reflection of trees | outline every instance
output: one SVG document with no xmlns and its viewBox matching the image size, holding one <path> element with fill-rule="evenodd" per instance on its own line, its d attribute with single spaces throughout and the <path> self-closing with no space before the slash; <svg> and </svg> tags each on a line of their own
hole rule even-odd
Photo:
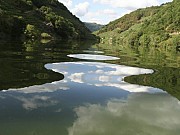
<svg viewBox="0 0 180 135">
<path fill-rule="evenodd" d="M 121 58 L 121 64 L 123 64 L 133 66 L 138 66 L 147 68 L 151 68 L 159 71 L 154 74 L 150 75 L 143 75 L 128 77 L 127 76 L 126 81 L 134 84 L 138 84 L 143 85 L 156 87 L 165 90 L 177 98 L 180 99 L 180 91 L 179 93 L 180 82 L 179 77 L 180 79 L 180 69 L 179 71 L 180 63 L 180 56 L 178 51 L 174 48 L 169 46 L 169 48 L 165 47 L 152 47 L 134 46 L 134 47 L 129 45 L 129 46 L 118 45 L 110 46 L 99 45 L 98 47 L 103 50 L 108 54 L 115 55 Z"/>
<path fill-rule="evenodd" d="M 46 70 L 43 63 L 33 63 L 22 61 L 24 62 L 19 62 L 7 61 L 9 62 L 0 61 L 1 65 L 0 74 L 1 74 L 0 79 L 0 89 L 18 88 L 25 87 L 33 85 L 38 85 L 43 84 L 49 82 L 60 80 L 64 77 L 63 76 L 59 74 L 49 70 Z M 41 67 L 37 66 L 35 65 L 41 65 Z"/>
<path fill-rule="evenodd" d="M 106 52 L 107 54 L 119 56 L 121 59 L 121 63 L 126 64 L 128 63 L 129 65 L 142 66 L 158 65 L 162 66 L 173 67 L 175 68 L 180 67 L 179 63 L 180 57 L 180 55 L 176 48 L 168 48 L 170 49 L 159 47 L 152 47 L 134 46 L 128 45 L 130 46 L 117 45 L 109 46 L 103 45 L 99 45 L 98 47 Z M 128 61 L 131 59 L 133 61 Z"/>
<path fill-rule="evenodd" d="M 5 58 L 0 60 L 1 65 L 0 70 L 0 75 L 1 73 L 0 80 L 0 89 L 18 88 L 23 87 L 34 85 L 38 85 L 43 84 L 49 82 L 60 80 L 64 77 L 63 76 L 59 74 L 49 70 L 46 70 L 44 67 L 45 62 L 44 62 L 40 60 L 44 58 L 37 56 L 43 54 L 38 49 L 42 50 L 39 48 L 37 43 L 28 41 L 28 42 L 21 44 L 23 43 L 11 43 L 3 44 L 3 49 L 0 51 L 4 51 L 9 53 L 4 53 L 1 55 Z"/>
<path fill-rule="evenodd" d="M 126 81 L 134 84 L 138 84 L 143 85 L 155 87 L 162 89 L 166 91 L 172 95 L 180 100 L 180 90 L 179 92 L 180 84 L 180 70 L 176 68 L 161 67 L 157 68 L 155 68 L 159 71 L 151 75 L 141 75 L 128 77 L 125 79 Z"/>
<path fill-rule="evenodd" d="M 50 70 L 45 69 L 44 66 L 47 63 L 60 62 L 64 61 L 68 61 L 72 60 L 66 56 L 71 53 L 75 53 L 80 51 L 80 48 L 86 48 L 92 44 L 92 42 L 81 43 L 77 42 L 70 41 L 66 42 L 56 42 L 54 41 L 46 43 L 48 44 L 43 44 L 39 42 L 30 40 L 23 43 L 21 42 L 11 42 L 7 43 L 7 42 L 1 43 L 0 58 L 4 58 L 0 60 L 0 65 L 1 63 L 0 72 L 0 90 L 4 89 L 15 88 L 20 88 L 35 85 L 39 85 L 50 82 L 61 80 L 63 76 Z"/>
</svg>

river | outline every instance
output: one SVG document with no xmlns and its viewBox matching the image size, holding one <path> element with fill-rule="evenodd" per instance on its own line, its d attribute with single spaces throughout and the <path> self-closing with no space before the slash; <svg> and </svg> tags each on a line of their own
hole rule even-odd
<svg viewBox="0 0 180 135">
<path fill-rule="evenodd" d="M 179 80 L 180 76 L 179 63 L 179 52 L 173 53 L 148 50 L 139 51 L 142 49 L 124 48 L 121 50 L 115 50 L 118 48 L 102 49 L 100 45 L 89 42 L 55 42 L 45 44 L 32 42 L 28 42 L 16 42 L 4 43 L 0 53 L 0 61 L 1 65 L 0 70 L 1 75 L 0 80 L 1 84 L 0 89 L 0 135 L 93 135 L 179 135 L 180 129 L 180 103 Z"/>
</svg>

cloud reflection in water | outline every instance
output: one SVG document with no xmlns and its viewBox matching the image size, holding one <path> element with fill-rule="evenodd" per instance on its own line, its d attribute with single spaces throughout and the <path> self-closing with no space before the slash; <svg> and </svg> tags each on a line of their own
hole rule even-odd
<svg viewBox="0 0 180 135">
<path fill-rule="evenodd" d="M 109 56 L 102 55 L 88 54 L 71 54 L 67 56 L 69 57 L 81 59 L 88 60 L 116 60 L 120 59 L 120 58 Z"/>
<path fill-rule="evenodd" d="M 126 66 L 121 65 L 111 64 L 96 62 L 63 62 L 65 63 L 60 63 L 48 64 L 44 66 L 48 69 L 51 69 L 56 72 L 63 73 L 61 74 L 68 73 L 65 76 L 64 80 L 66 80 L 66 82 L 77 83 L 84 83 L 88 85 L 91 85 L 101 87 L 112 87 L 122 89 L 131 92 L 161 92 L 163 91 L 156 88 L 146 87 L 127 83 L 123 81 L 123 78 L 127 76 L 143 74 L 148 74 L 153 73 L 153 70 Z"/>
<path fill-rule="evenodd" d="M 72 84 L 76 83 L 76 85 L 81 85 L 81 84 L 85 85 L 89 85 L 99 87 L 109 87 L 128 91 L 129 92 L 147 92 L 151 93 L 158 92 L 163 92 L 162 90 L 155 88 L 130 84 L 123 81 L 123 78 L 127 76 L 143 74 L 148 74 L 153 73 L 153 70 L 134 67 L 131 67 L 122 65 L 110 64 L 98 62 L 65 62 L 63 63 L 58 63 L 46 64 L 45 67 L 54 71 L 60 73 L 64 74 L 65 78 L 63 80 L 55 82 L 49 83 L 43 85 L 26 87 L 27 88 L 15 89 L 11 89 L 9 90 L 13 90 L 26 93 L 36 93 L 49 92 L 53 92 L 57 90 L 68 90 L 72 88 Z"/>
<path fill-rule="evenodd" d="M 49 97 L 47 96 L 42 96 L 36 95 L 32 97 L 27 97 L 29 98 L 21 96 L 19 97 L 14 96 L 14 98 L 22 102 L 22 107 L 27 110 L 32 110 L 42 107 L 46 107 L 51 106 L 57 104 L 57 101 L 53 100 Z"/>
<path fill-rule="evenodd" d="M 43 119 L 47 120 L 48 129 L 46 126 L 43 131 L 49 131 L 50 128 L 53 131 L 57 130 L 57 134 L 60 133 L 59 129 L 68 129 L 68 134 L 71 135 L 120 135 L 146 135 L 150 134 L 157 135 L 179 135 L 180 119 L 179 115 L 180 113 L 180 104 L 176 99 L 159 89 L 155 88 L 130 84 L 123 81 L 124 76 L 144 74 L 149 74 L 153 73 L 153 70 L 106 63 L 96 62 L 66 62 L 62 63 L 58 63 L 46 64 L 45 67 L 59 73 L 64 74 L 65 78 L 62 80 L 42 85 L 29 87 L 20 89 L 10 89 L 8 93 L 4 93 L 0 98 L 2 102 L 4 99 L 4 95 L 13 95 L 10 100 L 18 100 L 17 106 L 21 106 L 29 114 L 36 114 L 35 120 L 33 124 L 37 123 L 36 119 L 44 113 Z M 62 121 L 62 126 L 54 126 L 57 121 Z M 51 126 L 48 126 L 50 117 L 51 115 L 53 118 Z M 11 106 L 11 102 L 7 102 L 8 111 Z M 41 119 L 37 127 L 44 124 Z M 77 116 L 77 119 L 69 119 L 73 116 Z M 63 124 L 69 120 L 68 126 Z M 14 114 L 14 110 L 9 112 Z M 23 94 L 25 93 L 31 93 L 29 94 Z M 67 90 L 69 91 L 62 91 Z"/>
<path fill-rule="evenodd" d="M 127 135 L 179 135 L 180 129 L 180 116 L 179 118 L 180 110 L 180 105 L 178 104 L 178 100 L 166 94 L 155 94 L 139 93 L 129 94 L 127 101 L 115 100 L 109 100 L 105 106 L 97 104 L 91 104 L 84 106 L 76 107 L 75 111 L 78 118 L 69 129 L 69 135 Z"/>
</svg>

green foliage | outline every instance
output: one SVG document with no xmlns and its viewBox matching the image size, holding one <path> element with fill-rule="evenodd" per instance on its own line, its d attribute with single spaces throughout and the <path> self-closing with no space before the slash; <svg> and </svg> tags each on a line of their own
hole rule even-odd
<svg viewBox="0 0 180 135">
<path fill-rule="evenodd" d="M 104 25 L 99 24 L 95 23 L 90 23 L 84 22 L 85 26 L 92 32 L 96 31 L 102 28 Z"/>
<path fill-rule="evenodd" d="M 66 38 L 73 38 L 77 36 L 77 32 L 76 32 L 74 27 L 72 23 L 68 20 L 63 17 L 58 15 L 54 12 L 53 11 L 51 8 L 44 6 L 43 5 L 40 9 L 40 11 L 45 17 L 46 23 L 47 21 L 50 25 L 51 23 L 57 34 L 59 34 L 61 37 Z"/>
<path fill-rule="evenodd" d="M 158 7 L 151 7 L 143 9 L 139 9 L 131 13 L 126 15 L 121 18 L 114 21 L 110 23 L 99 31 L 95 32 L 98 36 L 103 37 L 109 38 L 113 36 L 116 41 L 115 45 L 116 44 L 124 45 L 139 46 L 145 46 L 143 47 L 152 46 L 158 47 L 163 46 L 169 48 L 170 45 L 172 49 L 173 48 L 178 48 L 179 44 L 180 36 L 179 38 L 180 32 L 180 2 L 176 1 L 172 1 L 174 2 L 164 4 Z M 104 41 L 107 43 L 108 41 L 109 40 Z"/>
<path fill-rule="evenodd" d="M 121 18 L 109 23 L 108 25 L 101 29 L 98 33 L 99 34 L 104 32 L 111 31 L 117 28 L 119 28 L 121 32 L 128 30 L 130 27 L 137 23 L 141 23 L 141 20 L 145 18 L 145 17 L 152 16 L 160 9 L 157 7 L 151 7 L 149 8 L 145 9 L 147 10 L 143 9 L 139 9 L 131 13 L 126 15 Z"/>
<path fill-rule="evenodd" d="M 32 0 L 23 0 L 26 4 L 32 6 L 33 4 L 32 5 Z"/>
<path fill-rule="evenodd" d="M 1 36 L 0 38 L 5 38 L 9 37 L 13 38 L 20 37 L 23 32 L 23 30 L 25 26 L 24 20 L 20 17 L 12 16 L 8 15 L 3 11 L 1 9 L 0 14 L 0 30 Z"/>
<path fill-rule="evenodd" d="M 52 38 L 51 35 L 50 35 L 47 33 L 41 33 L 41 37 L 44 39 L 51 39 Z"/>
<path fill-rule="evenodd" d="M 158 68 L 158 72 L 154 74 L 148 75 L 143 75 L 133 76 L 125 78 L 125 82 L 126 81 L 130 83 L 142 85 L 150 86 L 162 89 L 166 91 L 170 94 L 179 99 L 180 101 L 180 91 L 178 90 L 180 85 L 180 78 L 179 69 L 175 68 Z"/>
<path fill-rule="evenodd" d="M 40 32 L 38 31 L 34 25 L 32 25 L 28 24 L 26 27 L 25 31 L 24 32 L 24 33 L 28 39 L 29 38 L 34 39 L 39 37 L 40 36 Z"/>
<path fill-rule="evenodd" d="M 33 4 L 34 5 L 39 8 L 43 6 L 51 6 L 49 5 L 53 6 L 57 6 L 59 4 L 58 0 L 31 0 Z"/>
<path fill-rule="evenodd" d="M 140 38 L 139 41 L 140 39 L 140 44 L 144 46 L 148 46 L 150 42 L 150 39 L 148 35 L 147 34 L 143 34 Z"/>
<path fill-rule="evenodd" d="M 16 1 L 12 4 L 16 4 L 15 5 L 16 8 L 21 10 L 23 12 L 27 11 L 32 10 L 33 7 L 32 2 L 31 0 L 14 0 Z"/>
<path fill-rule="evenodd" d="M 33 37 L 37 38 L 41 37 L 41 33 L 47 33 L 51 35 L 55 39 L 95 39 L 95 38 L 80 20 L 69 12 L 67 8 L 61 3 L 58 2 L 58 0 L 0 0 L 0 32 L 2 36 L 0 38 L 5 39 L 5 38 L 8 34 L 10 38 L 13 35 L 12 32 L 17 31 L 14 33 L 18 33 L 17 37 L 24 36 L 23 33 L 25 33 L 25 37 L 31 38 Z M 34 31 L 28 31 L 25 27 L 29 24 L 34 25 L 35 29 Z M 22 21 L 23 25 L 20 25 Z M 17 25 L 17 27 L 13 26 Z M 23 30 L 27 30 L 25 31 L 23 32 Z"/>
<path fill-rule="evenodd" d="M 110 45 L 106 41 L 105 44 L 101 44 L 93 46 L 94 48 L 98 48 L 98 50 L 104 51 L 106 55 L 115 56 L 121 58 L 120 63 L 120 64 L 140 67 L 151 69 L 152 69 L 156 72 L 155 73 L 135 76 L 130 76 L 125 78 L 125 81 L 133 84 L 137 84 L 147 86 L 151 86 L 157 88 L 159 88 L 167 92 L 180 100 L 180 69 L 179 71 L 180 63 L 180 47 L 176 48 L 177 44 L 180 44 L 180 37 L 177 36 L 168 38 L 168 40 L 163 41 L 159 40 L 160 43 L 159 46 L 155 46 L 158 44 L 152 45 L 151 43 L 146 46 L 146 42 L 149 42 L 149 40 L 152 40 L 150 36 L 143 34 L 144 35 L 140 37 L 144 37 L 142 45 L 138 45 L 134 46 L 127 43 L 122 44 L 118 44 L 120 42 L 127 41 L 129 40 L 123 38 L 122 41 L 116 38 L 116 42 L 118 40 L 117 44 L 114 44 Z M 102 37 L 106 40 L 108 37 L 103 35 Z M 128 37 L 124 32 L 124 36 Z M 136 36 L 136 33 L 133 33 L 134 36 Z M 144 41 L 145 38 L 145 43 Z"/>
</svg>

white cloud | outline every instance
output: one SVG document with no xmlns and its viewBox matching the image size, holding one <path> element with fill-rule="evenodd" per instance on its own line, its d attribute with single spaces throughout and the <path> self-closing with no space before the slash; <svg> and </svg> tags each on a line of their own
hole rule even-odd
<svg viewBox="0 0 180 135">
<path fill-rule="evenodd" d="M 158 92 L 162 93 L 163 91 L 159 89 L 131 84 L 129 84 L 123 81 L 123 77 L 133 75 L 144 74 L 153 73 L 153 70 L 147 69 L 138 68 L 134 67 L 130 67 L 121 65 L 110 64 L 97 62 L 65 62 L 67 63 L 51 64 L 46 65 L 46 68 L 51 69 L 56 69 L 57 72 L 57 70 L 61 73 L 65 72 L 69 72 L 71 74 L 65 76 L 66 81 L 69 82 L 82 83 L 99 87 L 113 87 L 121 90 L 125 90 L 131 92 L 143 92 L 154 93 Z M 80 66 L 81 64 L 81 72 L 73 69 L 76 69 Z M 67 67 L 66 69 L 62 69 L 62 67 Z M 86 55 L 85 58 L 87 57 Z"/>
<path fill-rule="evenodd" d="M 132 12 L 132 10 L 127 10 L 124 12 L 122 12 L 120 16 L 119 17 L 119 18 L 123 16 Z"/>
<path fill-rule="evenodd" d="M 105 72 L 102 70 L 96 70 L 95 73 L 98 74 L 103 74 Z M 91 73 L 93 73 L 92 71 Z"/>
<path fill-rule="evenodd" d="M 169 95 L 163 94 L 133 94 L 129 96 L 127 101 L 117 100 L 113 100 L 109 101 L 106 105 L 91 104 L 84 106 L 77 107 L 75 110 L 78 118 L 73 124 L 73 126 L 69 128 L 69 135 L 89 135 L 87 134 L 96 135 L 121 135 L 119 134 L 126 135 L 124 134 L 133 135 L 151 135 L 149 134 L 156 135 L 179 135 L 180 119 L 179 115 L 180 113 L 180 107 L 178 104 L 178 100 L 174 98 Z"/>
<path fill-rule="evenodd" d="M 80 83 L 84 83 L 83 78 L 84 73 L 73 73 L 75 74 L 71 74 L 68 78 L 73 82 Z"/>
<path fill-rule="evenodd" d="M 100 82 L 110 82 L 111 77 L 109 76 L 100 76 L 99 79 Z"/>
<path fill-rule="evenodd" d="M 41 85 L 36 85 L 28 87 L 16 89 L 10 89 L 4 92 L 12 91 L 16 91 L 22 93 L 28 93 L 26 94 L 31 93 L 38 93 L 53 92 L 59 90 L 67 90 L 70 88 L 66 85 L 67 83 L 67 81 L 66 80 L 62 80 L 60 81 L 54 82 Z"/>
<path fill-rule="evenodd" d="M 95 18 L 90 18 L 85 21 L 87 22 L 100 24 L 104 24 L 104 23 L 101 19 Z"/>
<path fill-rule="evenodd" d="M 174 0 L 158 0 L 162 3 L 172 2 Z"/>
<path fill-rule="evenodd" d="M 108 15 L 113 15 L 113 16 L 118 14 L 113 10 L 111 9 L 106 9 L 101 12 Z"/>
<path fill-rule="evenodd" d="M 120 76 L 117 80 L 117 82 L 113 82 L 110 80 L 110 76 L 109 78 L 105 77 L 107 78 L 99 78 L 99 82 L 95 84 L 91 84 L 96 86 L 99 87 L 112 87 L 128 91 L 132 93 L 155 93 L 160 92 L 158 93 L 163 93 L 163 91 L 157 88 L 153 88 L 145 86 L 141 86 L 133 84 L 129 84 L 125 82 L 121 82 L 121 81 L 123 77 L 121 78 Z M 105 82 L 103 83 L 98 83 L 100 82 Z M 118 82 L 119 80 L 119 84 Z"/>
<path fill-rule="evenodd" d="M 89 12 L 84 16 L 84 20 L 85 22 L 89 22 L 94 23 L 94 22 L 100 24 L 102 24 L 102 22 L 103 24 L 102 19 L 100 19 L 99 15 L 100 17 L 100 13 L 98 11 L 94 12 L 91 11 Z"/>
<path fill-rule="evenodd" d="M 17 99 L 22 102 L 22 107 L 27 110 L 32 110 L 37 109 L 41 107 L 45 107 L 53 105 L 55 105 L 57 102 L 53 100 L 49 97 L 45 96 L 40 96 L 36 95 L 36 96 L 29 98 L 25 97 L 27 98 L 23 97 L 14 97 Z"/>
<path fill-rule="evenodd" d="M 74 15 L 78 16 L 81 20 L 86 22 L 90 22 L 94 23 L 95 22 L 101 24 L 106 24 L 112 21 L 121 17 L 127 13 L 139 8 L 144 8 L 146 7 L 159 5 L 163 3 L 170 2 L 173 0 L 99 0 L 87 1 L 77 4 L 75 4 L 75 0 L 59 0 L 59 2 L 63 3 Z M 98 10 L 94 11 L 95 8 L 100 7 L 101 9 L 102 5 L 104 7 L 106 7 L 106 9 Z M 126 11 L 119 11 L 123 9 L 121 8 L 128 10 Z"/>
<path fill-rule="evenodd" d="M 78 16 L 79 17 L 81 17 L 88 13 L 89 5 L 89 3 L 87 2 L 83 2 L 85 3 L 79 3 L 78 5 L 74 5 L 76 6 L 72 9 L 72 13 Z"/>
<path fill-rule="evenodd" d="M 114 9 L 108 8 L 106 9 L 93 11 L 89 11 L 88 13 L 84 15 L 84 19 L 86 22 L 90 22 L 95 23 L 93 22 L 100 24 L 107 24 L 110 20 L 114 20 L 120 17 L 120 16 Z"/>
<path fill-rule="evenodd" d="M 127 9 L 134 10 L 138 8 L 142 8 L 146 7 L 159 5 L 159 4 L 158 0 L 93 0 L 95 3 L 108 4 L 112 6 L 113 7 L 125 8 Z"/>
<path fill-rule="evenodd" d="M 100 12 L 101 16 L 103 14 L 107 17 L 108 15 L 109 20 L 114 20 L 119 18 L 120 16 L 119 15 L 115 10 L 111 9 L 106 9 Z"/>
</svg>

